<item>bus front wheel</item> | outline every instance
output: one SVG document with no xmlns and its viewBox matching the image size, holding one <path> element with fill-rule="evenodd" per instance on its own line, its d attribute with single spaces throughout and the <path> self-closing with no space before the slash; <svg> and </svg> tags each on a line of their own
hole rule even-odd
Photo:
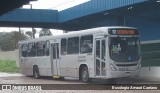
<svg viewBox="0 0 160 93">
<path fill-rule="evenodd" d="M 88 68 L 86 66 L 82 68 L 81 74 L 81 78 L 82 82 L 86 82 L 85 83 L 89 81 L 89 77 Z"/>
<path fill-rule="evenodd" d="M 38 66 L 34 66 L 33 69 L 33 77 L 37 79 L 40 77 L 39 72 Z"/>
</svg>

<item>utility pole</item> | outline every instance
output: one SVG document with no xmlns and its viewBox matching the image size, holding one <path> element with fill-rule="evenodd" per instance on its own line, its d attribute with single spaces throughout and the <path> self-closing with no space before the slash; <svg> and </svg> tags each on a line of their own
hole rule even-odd
<svg viewBox="0 0 160 93">
<path fill-rule="evenodd" d="M 30 9 L 33 9 L 32 4 L 30 4 Z"/>
<path fill-rule="evenodd" d="M 32 34 L 33 38 L 35 38 L 36 28 L 35 30 L 32 26 Z"/>
<path fill-rule="evenodd" d="M 21 28 L 19 26 L 19 33 L 21 33 Z"/>
</svg>

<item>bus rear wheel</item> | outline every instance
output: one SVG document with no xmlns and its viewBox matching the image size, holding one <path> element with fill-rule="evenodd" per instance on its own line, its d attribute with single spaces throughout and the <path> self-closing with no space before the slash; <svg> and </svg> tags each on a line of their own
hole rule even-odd
<svg viewBox="0 0 160 93">
<path fill-rule="evenodd" d="M 37 79 L 40 77 L 39 72 L 38 66 L 34 66 L 33 69 L 33 77 Z"/>
<path fill-rule="evenodd" d="M 81 74 L 81 78 L 82 82 L 86 82 L 84 83 L 89 82 L 89 77 L 88 68 L 86 66 L 82 68 Z"/>
</svg>

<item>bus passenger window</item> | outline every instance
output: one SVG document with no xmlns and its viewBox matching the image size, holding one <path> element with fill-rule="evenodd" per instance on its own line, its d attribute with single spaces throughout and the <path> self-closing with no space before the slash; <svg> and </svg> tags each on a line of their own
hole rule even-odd
<svg viewBox="0 0 160 93">
<path fill-rule="evenodd" d="M 27 57 L 28 48 L 27 44 L 23 44 L 21 47 L 21 56 L 23 57 Z"/>
<path fill-rule="evenodd" d="M 81 37 L 80 48 L 80 52 L 83 53 L 92 53 L 93 43 L 93 36 L 91 35 L 87 35 L 89 36 L 83 36 Z"/>
<path fill-rule="evenodd" d="M 28 46 L 28 57 L 35 57 L 36 55 L 36 48 L 35 43 L 29 43 Z"/>
<path fill-rule="evenodd" d="M 66 55 L 66 39 L 62 39 L 61 42 L 61 55 Z"/>
<path fill-rule="evenodd" d="M 37 56 L 45 56 L 45 42 L 38 42 L 37 45 Z"/>
<path fill-rule="evenodd" d="M 79 37 L 75 37 L 73 38 L 69 38 L 67 44 L 67 53 L 70 54 L 75 54 L 79 53 Z"/>
</svg>

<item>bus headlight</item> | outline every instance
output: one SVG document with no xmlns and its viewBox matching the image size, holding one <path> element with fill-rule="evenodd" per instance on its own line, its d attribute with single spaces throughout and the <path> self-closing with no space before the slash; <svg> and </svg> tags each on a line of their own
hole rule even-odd
<svg viewBox="0 0 160 93">
<path fill-rule="evenodd" d="M 111 70 L 115 71 L 116 70 L 117 70 L 111 63 L 110 66 Z"/>
</svg>

